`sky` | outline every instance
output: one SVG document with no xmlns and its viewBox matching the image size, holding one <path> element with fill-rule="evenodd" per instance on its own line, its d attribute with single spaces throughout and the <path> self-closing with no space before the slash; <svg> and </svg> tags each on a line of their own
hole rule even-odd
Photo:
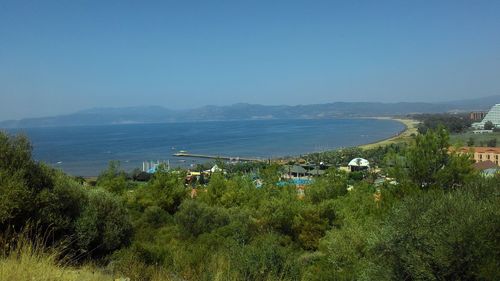
<svg viewBox="0 0 500 281">
<path fill-rule="evenodd" d="M 282 104 L 294 105 L 346 101 L 379 101 L 383 102 L 416 101 L 435 102 L 500 94 L 500 1 L 423 0 L 407 1 L 318 1 L 268 0 L 192 1 L 188 0 L 162 1 L 108 1 L 72 0 L 50 1 L 0 0 L 0 120 L 63 114 L 94 107 L 114 107 L 158 105 L 174 109 L 192 108 L 207 105 L 226 105 L 243 102 L 271 105 Z"/>
</svg>

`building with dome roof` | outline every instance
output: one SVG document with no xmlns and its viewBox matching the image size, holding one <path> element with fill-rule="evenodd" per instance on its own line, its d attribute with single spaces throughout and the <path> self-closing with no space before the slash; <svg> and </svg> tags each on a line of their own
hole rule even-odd
<svg viewBox="0 0 500 281">
<path fill-rule="evenodd" d="M 370 168 L 370 164 L 369 161 L 363 158 L 354 158 L 348 163 L 348 167 L 349 167 L 351 171 L 358 171 L 367 170 Z"/>
</svg>

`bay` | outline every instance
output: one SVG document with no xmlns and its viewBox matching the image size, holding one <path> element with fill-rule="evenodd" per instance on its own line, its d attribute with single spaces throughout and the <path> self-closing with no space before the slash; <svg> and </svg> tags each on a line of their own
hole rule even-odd
<svg viewBox="0 0 500 281">
<path fill-rule="evenodd" d="M 404 130 L 404 125 L 394 120 L 362 119 L 322 119 L 320 120 L 272 120 L 226 121 L 150 124 L 136 124 L 101 126 L 60 127 L 32 128 L 9 130 L 10 133 L 25 133 L 30 139 L 33 146 L 33 155 L 36 160 L 43 161 L 72 175 L 87 176 L 94 176 L 107 167 L 110 160 L 119 160 L 122 168 L 128 171 L 141 167 L 143 161 L 169 160 L 172 166 L 186 166 L 205 161 L 200 159 L 181 159 L 171 155 L 181 150 L 192 153 L 236 157 L 256 157 L 264 159 L 287 156 L 295 156 L 307 153 L 361 145 L 390 137 Z"/>
</svg>

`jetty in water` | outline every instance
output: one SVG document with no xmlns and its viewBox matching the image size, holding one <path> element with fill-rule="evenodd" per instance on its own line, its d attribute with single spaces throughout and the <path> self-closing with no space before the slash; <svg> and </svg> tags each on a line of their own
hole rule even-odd
<svg viewBox="0 0 500 281">
<path fill-rule="evenodd" d="M 262 162 L 267 160 L 255 158 L 235 157 L 221 156 L 207 155 L 199 154 L 195 154 L 184 152 L 180 152 L 178 153 L 174 153 L 173 156 L 180 157 L 202 158 L 207 159 L 217 159 L 233 161 L 254 162 Z"/>
</svg>

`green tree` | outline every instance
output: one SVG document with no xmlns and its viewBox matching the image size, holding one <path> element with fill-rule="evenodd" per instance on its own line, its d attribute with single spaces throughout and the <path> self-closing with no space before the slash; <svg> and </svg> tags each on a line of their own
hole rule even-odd
<svg viewBox="0 0 500 281">
<path fill-rule="evenodd" d="M 470 137 L 467 142 L 467 146 L 471 147 L 474 146 L 475 142 L 474 138 L 472 137 Z"/>
<path fill-rule="evenodd" d="M 491 130 L 495 127 L 493 123 L 490 121 L 488 121 L 484 123 L 484 129 L 487 130 Z"/>
<path fill-rule="evenodd" d="M 46 189 L 51 190 L 54 185 L 51 169 L 44 165 L 35 162 L 31 157 L 31 146 L 27 138 L 21 135 L 11 136 L 4 132 L 0 132 L 0 230 L 4 230 L 9 226 L 17 229 L 21 228 L 30 220 L 35 222 L 38 221 L 37 212 L 41 207 L 37 198 L 40 192 Z"/>
<path fill-rule="evenodd" d="M 175 220 L 181 228 L 181 231 L 184 236 L 192 236 L 196 237 L 203 233 L 207 233 L 216 229 L 229 223 L 229 217 L 224 208 L 218 207 L 213 207 L 197 200 L 185 200 L 181 206 L 180 210 L 175 215 Z"/>
<path fill-rule="evenodd" d="M 152 179 L 147 186 L 148 190 L 143 192 L 148 193 L 155 205 L 160 207 L 169 213 L 173 214 L 177 211 L 183 200 L 187 197 L 188 191 L 184 185 L 183 180 L 183 174 L 177 174 L 167 171 L 164 167 L 160 167 L 154 175 Z"/>
<path fill-rule="evenodd" d="M 347 194 L 347 173 L 346 173 L 333 168 L 327 171 L 325 176 L 316 178 L 312 184 L 305 190 L 305 198 L 311 202 L 315 204 L 322 202 L 322 201 L 331 199 Z"/>
<path fill-rule="evenodd" d="M 489 139 L 491 140 L 487 141 L 487 146 L 490 147 L 496 147 L 497 145 L 497 140 L 496 138 L 492 138 L 494 139 Z"/>
<path fill-rule="evenodd" d="M 319 208 L 315 206 L 311 206 L 302 210 L 299 214 L 294 217 L 293 222 L 294 239 L 299 242 L 302 248 L 308 250 L 316 250 L 318 246 L 319 241 L 324 235 L 326 231 L 329 227 L 329 223 L 328 218 L 322 217 Z"/>
<path fill-rule="evenodd" d="M 116 194 L 121 194 L 125 190 L 130 188 L 131 186 L 127 179 L 127 175 L 124 171 L 120 169 L 120 165 L 119 161 L 110 161 L 107 169 L 102 172 L 99 176 L 97 180 L 97 185 L 100 186 L 109 191 Z"/>
<path fill-rule="evenodd" d="M 390 172 L 397 177 L 399 182 L 408 182 L 424 189 L 431 187 L 452 188 L 464 184 L 473 175 L 472 162 L 470 155 L 464 154 L 458 154 L 449 149 L 449 137 L 448 132 L 441 127 L 436 130 L 428 130 L 426 134 L 416 136 L 415 143 L 407 148 L 403 160 L 393 159 L 395 166 Z"/>
<path fill-rule="evenodd" d="M 436 190 L 421 193 L 405 199 L 401 204 L 392 210 L 371 249 L 375 263 L 381 261 L 380 265 L 385 265 L 378 271 L 393 274 L 391 279 L 398 280 L 498 280 L 500 276 L 500 271 L 498 267 L 500 238 L 499 232 L 500 216 L 497 197 L 490 194 L 498 194 L 500 184 L 497 179 L 485 184 L 477 182 L 458 190 L 451 192 Z"/>
<path fill-rule="evenodd" d="M 217 205 L 221 203 L 221 200 L 224 195 L 227 191 L 227 188 L 226 181 L 222 172 L 215 172 L 213 175 L 212 173 L 209 183 L 207 187 L 205 196 L 207 199 L 207 203 L 211 205 Z"/>
<path fill-rule="evenodd" d="M 76 220 L 76 230 L 77 244 L 86 256 L 93 257 L 102 257 L 123 246 L 129 243 L 132 233 L 132 227 L 128 213 L 125 207 L 116 196 L 102 189 L 95 189 L 88 192 L 88 201 L 85 206 L 80 217 Z"/>
</svg>

